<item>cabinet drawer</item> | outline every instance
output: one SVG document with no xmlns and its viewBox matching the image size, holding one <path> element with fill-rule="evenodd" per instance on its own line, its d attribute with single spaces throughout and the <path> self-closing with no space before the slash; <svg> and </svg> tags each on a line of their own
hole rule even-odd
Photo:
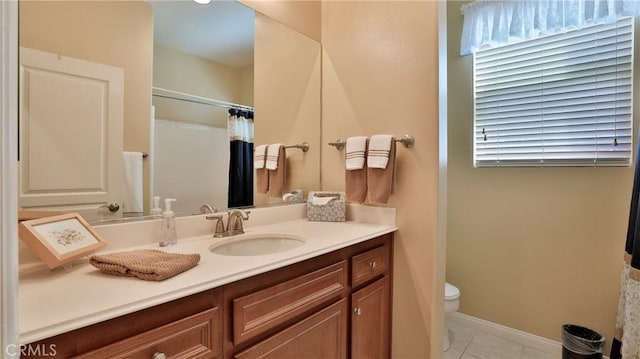
<svg viewBox="0 0 640 359">
<path fill-rule="evenodd" d="M 347 265 L 346 260 L 268 288 L 233 300 L 233 340 L 235 344 L 241 343 L 307 312 L 318 308 L 345 293 L 347 282 Z"/>
<path fill-rule="evenodd" d="M 389 268 L 389 245 L 383 245 L 352 257 L 352 284 L 354 288 L 386 273 Z"/>
<path fill-rule="evenodd" d="M 275 359 L 288 358 L 328 358 L 339 359 L 347 357 L 347 328 L 348 308 L 346 298 L 308 317 L 265 340 L 234 356 L 235 359 L 271 358 Z"/>
<path fill-rule="evenodd" d="M 217 358 L 221 352 L 221 331 L 221 316 L 219 308 L 214 308 L 135 336 L 75 357 L 85 359 L 107 358 L 111 359 L 130 358 L 148 359 L 153 357 L 155 353 L 164 353 L 167 358 Z"/>
</svg>

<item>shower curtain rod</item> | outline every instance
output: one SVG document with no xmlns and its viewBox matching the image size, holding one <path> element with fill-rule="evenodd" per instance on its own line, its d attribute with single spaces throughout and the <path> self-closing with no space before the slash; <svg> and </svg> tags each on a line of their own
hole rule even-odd
<svg viewBox="0 0 640 359">
<path fill-rule="evenodd" d="M 158 97 L 171 99 L 184 101 L 201 104 L 214 106 L 226 108 L 231 108 L 243 110 L 248 111 L 253 111 L 253 107 L 233 103 L 219 100 L 202 97 L 190 94 L 166 89 L 157 87 L 152 87 L 152 95 Z"/>
</svg>

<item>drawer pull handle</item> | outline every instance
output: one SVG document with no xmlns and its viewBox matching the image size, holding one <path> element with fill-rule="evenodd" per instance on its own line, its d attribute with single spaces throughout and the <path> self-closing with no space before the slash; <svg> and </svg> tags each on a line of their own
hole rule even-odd
<svg viewBox="0 0 640 359">
<path fill-rule="evenodd" d="M 356 315 L 361 315 L 361 308 L 357 307 L 354 307 L 353 309 L 354 313 L 358 314 Z"/>
<path fill-rule="evenodd" d="M 375 261 L 370 262 L 369 264 L 372 269 L 375 269 L 377 264 Z"/>
<path fill-rule="evenodd" d="M 164 353 L 160 352 L 156 352 L 152 357 L 152 359 L 167 359 L 166 355 Z"/>
</svg>

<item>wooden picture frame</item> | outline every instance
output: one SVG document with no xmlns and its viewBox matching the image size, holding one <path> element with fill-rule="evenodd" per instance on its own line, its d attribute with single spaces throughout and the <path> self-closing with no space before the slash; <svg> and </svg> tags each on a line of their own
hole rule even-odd
<svg viewBox="0 0 640 359">
<path fill-rule="evenodd" d="M 42 261 L 51 269 L 67 264 L 74 260 L 94 252 L 104 247 L 106 243 L 94 229 L 77 213 L 64 214 L 19 222 L 19 236 Z"/>
</svg>

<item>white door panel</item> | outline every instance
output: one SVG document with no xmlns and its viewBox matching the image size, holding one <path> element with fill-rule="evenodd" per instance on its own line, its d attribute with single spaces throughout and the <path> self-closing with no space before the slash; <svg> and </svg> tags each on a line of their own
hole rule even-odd
<svg viewBox="0 0 640 359">
<path fill-rule="evenodd" d="M 80 211 L 88 219 L 108 218 L 120 216 L 122 212 L 113 213 L 97 207 L 110 203 L 122 203 L 124 192 L 122 154 L 123 92 L 124 78 L 122 69 L 26 48 L 20 48 L 21 73 L 20 156 L 20 208 L 44 210 L 48 209 Z"/>
</svg>

